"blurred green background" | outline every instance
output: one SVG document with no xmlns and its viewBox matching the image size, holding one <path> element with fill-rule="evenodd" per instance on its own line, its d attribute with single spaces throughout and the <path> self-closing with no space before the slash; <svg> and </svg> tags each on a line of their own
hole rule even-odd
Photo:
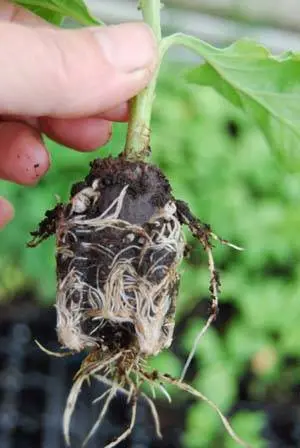
<svg viewBox="0 0 300 448">
<path fill-rule="evenodd" d="M 221 273 L 222 287 L 219 319 L 201 341 L 187 380 L 218 404 L 223 412 L 233 414 L 232 423 L 237 432 L 256 447 L 267 447 L 262 430 L 266 426 L 267 413 L 263 411 L 266 404 L 288 404 L 296 401 L 295 390 L 300 379 L 299 347 L 300 335 L 300 307 L 299 302 L 300 280 L 300 250 L 299 175 L 286 172 L 280 165 L 256 128 L 241 114 L 209 89 L 186 86 L 179 76 L 180 68 L 169 64 L 163 70 L 160 80 L 154 109 L 152 139 L 153 159 L 169 177 L 176 197 L 187 201 L 196 215 L 210 224 L 217 234 L 245 248 L 244 252 L 238 252 L 224 246 L 215 248 L 216 263 Z M 50 141 L 47 142 L 52 158 L 52 168 L 38 186 L 31 188 L 0 182 L 0 192 L 15 204 L 16 218 L 1 234 L 0 268 L 0 297 L 2 301 L 9 300 L 21 291 L 32 291 L 44 306 L 53 305 L 55 298 L 54 238 L 33 250 L 25 247 L 30 231 L 35 229 L 46 209 L 55 205 L 55 194 L 66 200 L 71 184 L 87 174 L 89 161 L 110 154 L 117 154 L 123 149 L 126 125 L 115 125 L 112 142 L 97 153 L 85 154 L 72 152 Z M 179 374 L 183 359 L 191 348 L 193 340 L 208 314 L 208 271 L 206 258 L 200 246 L 193 242 L 193 252 L 182 268 L 182 282 L 178 303 L 174 350 L 162 354 L 151 363 L 165 372 Z M 237 446 L 225 432 L 218 417 L 206 404 L 190 400 L 181 445 L 188 448 L 215 447 L 232 447 Z M 175 394 L 173 407 L 187 399 L 186 394 Z M 242 400 L 259 407 L 241 406 Z"/>
</svg>

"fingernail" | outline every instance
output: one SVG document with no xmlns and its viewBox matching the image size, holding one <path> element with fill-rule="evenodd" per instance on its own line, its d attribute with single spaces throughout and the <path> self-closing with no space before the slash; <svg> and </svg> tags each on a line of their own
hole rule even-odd
<svg viewBox="0 0 300 448">
<path fill-rule="evenodd" d="M 157 47 L 153 33 L 150 27 L 143 23 L 131 23 L 93 29 L 95 36 L 107 61 L 114 66 L 117 70 L 128 73 L 150 68 L 155 65 L 157 56 Z"/>
</svg>

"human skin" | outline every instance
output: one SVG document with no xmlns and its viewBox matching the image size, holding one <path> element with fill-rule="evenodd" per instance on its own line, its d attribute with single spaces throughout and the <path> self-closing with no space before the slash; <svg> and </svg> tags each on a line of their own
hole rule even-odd
<svg viewBox="0 0 300 448">
<path fill-rule="evenodd" d="M 7 0 L 0 0 L 0 178 L 23 185 L 35 185 L 51 166 L 49 154 L 43 142 L 42 133 L 54 140 L 78 151 L 90 151 L 104 145 L 110 139 L 113 121 L 126 121 L 128 116 L 128 101 L 147 85 L 157 64 L 157 50 L 152 32 L 148 26 L 142 23 L 133 23 L 104 27 L 95 27 L 73 30 L 62 30 L 51 26 L 40 18 L 22 8 L 12 4 Z M 14 213 L 13 206 L 4 198 L 0 197 L 0 229 L 12 219 Z"/>
</svg>

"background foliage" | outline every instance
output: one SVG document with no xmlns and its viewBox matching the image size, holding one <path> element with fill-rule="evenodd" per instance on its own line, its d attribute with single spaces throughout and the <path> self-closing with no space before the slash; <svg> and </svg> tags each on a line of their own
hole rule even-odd
<svg viewBox="0 0 300 448">
<path fill-rule="evenodd" d="M 205 336 L 199 348 L 188 379 L 226 412 L 233 412 L 233 423 L 239 434 L 257 447 L 269 446 L 263 440 L 263 430 L 267 424 L 266 404 L 285 404 L 293 401 L 295 388 L 300 379 L 299 357 L 300 311 L 298 300 L 300 287 L 299 190 L 299 176 L 286 171 L 271 154 L 260 132 L 236 109 L 207 87 L 187 86 L 179 78 L 173 79 L 178 67 L 167 67 L 162 74 L 155 105 L 152 142 L 153 158 L 169 177 L 176 196 L 189 202 L 195 214 L 212 225 L 215 232 L 246 249 L 242 254 L 225 247 L 216 247 L 215 254 L 222 280 L 221 308 L 218 322 Z M 9 198 L 16 208 L 16 220 L 2 232 L 0 258 L 0 295 L 3 300 L 13 295 L 17 290 L 34 289 L 44 305 L 53 304 L 55 295 L 54 240 L 49 240 L 34 250 L 25 248 L 25 243 L 47 209 L 55 205 L 55 194 L 67 199 L 70 185 L 87 173 L 89 160 L 122 150 L 124 143 L 125 125 L 116 125 L 112 142 L 96 154 L 73 153 L 48 140 L 54 166 L 36 188 L 26 188 L 7 183 L 0 182 L 0 193 Z M 183 357 L 188 351 L 196 334 L 208 312 L 208 274 L 205 256 L 199 247 L 195 246 L 190 258 L 184 265 L 181 290 L 178 302 L 177 325 L 173 352 L 164 353 L 153 361 L 156 367 L 173 374 L 179 374 Z M 216 415 L 205 404 L 192 402 L 188 409 L 183 446 L 189 448 L 214 447 L 234 447 L 234 443 L 226 436 Z M 180 402 L 186 398 L 180 394 L 176 399 Z"/>
</svg>

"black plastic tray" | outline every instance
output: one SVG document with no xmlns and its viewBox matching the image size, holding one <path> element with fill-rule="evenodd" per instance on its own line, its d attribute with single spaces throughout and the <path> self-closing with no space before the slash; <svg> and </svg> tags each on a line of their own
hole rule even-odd
<svg viewBox="0 0 300 448">
<path fill-rule="evenodd" d="M 72 379 L 82 360 L 80 356 L 61 359 L 49 356 L 40 350 L 33 340 L 36 339 L 51 350 L 59 349 L 55 332 L 56 316 L 53 307 L 43 309 L 18 299 L 10 306 L 0 308 L 0 448 L 61 448 L 65 446 L 62 435 L 62 417 L 66 399 L 72 383 Z M 156 440 L 150 412 L 142 400 L 138 408 L 136 425 L 130 439 L 120 444 L 120 448 L 178 448 L 181 429 L 175 427 L 168 409 L 168 420 L 163 440 Z M 71 428 L 71 448 L 80 448 L 85 436 L 93 424 L 100 410 L 100 405 L 91 405 L 92 400 L 103 393 L 104 386 L 95 383 L 90 387 L 86 387 L 80 396 Z M 113 401 L 106 419 L 97 433 L 89 443 L 87 448 L 103 448 L 106 443 L 112 440 L 122 432 L 129 423 L 130 410 L 121 396 Z"/>
</svg>

